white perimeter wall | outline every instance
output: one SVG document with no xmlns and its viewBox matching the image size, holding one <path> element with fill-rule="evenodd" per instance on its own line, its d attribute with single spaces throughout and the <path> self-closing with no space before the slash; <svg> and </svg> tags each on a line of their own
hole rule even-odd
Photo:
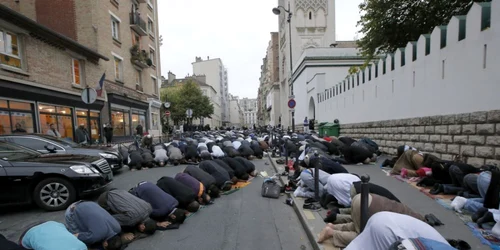
<svg viewBox="0 0 500 250">
<path fill-rule="evenodd" d="M 430 37 L 430 54 L 426 55 L 426 38 L 422 35 L 416 44 L 417 58 L 413 61 L 413 46 L 410 42 L 404 50 L 405 66 L 401 66 L 403 53 L 399 49 L 394 55 L 395 69 L 391 71 L 391 54 L 386 58 L 386 74 L 382 74 L 383 70 L 383 60 L 378 61 L 378 77 L 375 78 L 375 66 L 371 67 L 372 80 L 368 82 L 368 68 L 365 72 L 366 82 L 362 84 L 361 75 L 359 86 L 355 75 L 354 87 L 330 97 L 324 93 L 329 87 L 340 84 L 334 77 L 346 69 L 336 67 L 320 68 L 310 68 L 295 81 L 301 83 L 301 91 L 295 94 L 297 102 L 296 119 L 301 122 L 310 111 L 309 99 L 313 97 L 316 110 L 316 121 L 331 121 L 338 119 L 344 124 L 383 120 L 462 113 L 500 109 L 500 0 L 493 0 L 491 4 L 491 26 L 481 31 L 482 16 L 488 9 L 487 5 L 474 4 L 465 21 L 460 25 L 459 17 L 452 18 L 446 29 L 446 47 L 441 48 L 441 27 L 436 27 Z M 307 95 L 303 92 L 305 83 L 317 72 L 327 72 L 307 85 Z M 466 39 L 458 41 L 460 26 L 466 30 Z M 322 101 L 318 102 L 318 94 L 322 95 Z M 302 107 L 306 102 L 308 107 Z"/>
</svg>

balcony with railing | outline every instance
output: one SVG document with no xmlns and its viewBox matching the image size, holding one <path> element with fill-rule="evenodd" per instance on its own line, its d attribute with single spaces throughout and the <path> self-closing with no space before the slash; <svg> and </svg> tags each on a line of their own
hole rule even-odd
<svg viewBox="0 0 500 250">
<path fill-rule="evenodd" d="M 133 12 L 131 13 L 130 14 L 130 27 L 140 35 L 142 36 L 146 36 L 148 35 L 147 28 L 147 23 L 143 20 L 138 12 Z"/>
</svg>

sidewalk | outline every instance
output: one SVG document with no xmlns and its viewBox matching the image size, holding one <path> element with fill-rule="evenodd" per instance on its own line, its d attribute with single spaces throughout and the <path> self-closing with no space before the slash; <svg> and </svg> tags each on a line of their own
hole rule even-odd
<svg viewBox="0 0 500 250">
<path fill-rule="evenodd" d="M 478 238 L 474 236 L 464 223 L 452 211 L 448 210 L 416 189 L 406 183 L 399 181 L 396 178 L 386 175 L 379 167 L 383 159 L 379 159 L 376 165 L 344 165 L 349 172 L 364 175 L 366 174 L 370 176 L 370 182 L 380 185 L 388 189 L 404 203 L 413 209 L 413 210 L 422 214 L 427 214 L 432 213 L 446 225 L 435 228 L 446 238 L 455 239 L 461 239 L 469 243 L 474 250 L 486 250 L 491 248 L 482 244 Z M 322 221 L 326 211 L 323 209 L 316 212 L 302 209 L 304 198 L 293 197 L 293 194 L 289 194 L 294 200 L 294 209 L 297 213 L 314 249 L 323 249 L 328 250 L 337 249 L 330 242 L 322 244 L 316 243 L 319 234 L 326 224 Z M 271 163 L 278 173 L 284 172 L 284 165 L 275 163 L 278 158 L 269 158 Z M 287 181 L 287 177 L 281 177 L 282 181 Z"/>
</svg>

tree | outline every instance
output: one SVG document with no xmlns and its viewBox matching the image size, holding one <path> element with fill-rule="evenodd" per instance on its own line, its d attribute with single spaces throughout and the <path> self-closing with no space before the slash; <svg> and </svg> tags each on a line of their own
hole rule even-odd
<svg viewBox="0 0 500 250">
<path fill-rule="evenodd" d="M 360 32 L 366 35 L 357 42 L 362 56 L 366 57 L 367 61 L 371 61 L 377 55 L 394 52 L 401 47 L 406 47 L 407 43 L 411 41 L 417 41 L 420 35 L 431 33 L 435 26 L 446 25 L 453 16 L 466 14 L 472 5 L 474 1 L 468 0 L 365 0 L 359 7 L 362 14 L 357 26 L 361 26 Z M 475 2 L 488 2 L 492 0 L 474 0 Z"/>
<path fill-rule="evenodd" d="M 209 98 L 203 95 L 201 90 L 197 83 L 192 80 L 188 80 L 181 85 L 173 86 L 162 90 L 161 97 L 162 102 L 170 102 L 171 104 L 169 111 L 171 112 L 170 119 L 173 120 L 174 124 L 178 124 L 186 119 L 186 111 L 192 108 L 193 112 L 192 118 L 196 119 L 203 118 L 209 118 L 214 112 L 214 107 Z"/>
</svg>

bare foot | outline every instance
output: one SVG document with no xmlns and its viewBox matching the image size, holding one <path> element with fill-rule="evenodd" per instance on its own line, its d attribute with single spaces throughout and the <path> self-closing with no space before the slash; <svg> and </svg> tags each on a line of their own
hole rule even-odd
<svg viewBox="0 0 500 250">
<path fill-rule="evenodd" d="M 333 237 L 334 231 L 333 229 L 327 226 L 321 232 L 317 242 L 320 243 L 322 243 L 328 239 L 332 237 Z"/>
</svg>

